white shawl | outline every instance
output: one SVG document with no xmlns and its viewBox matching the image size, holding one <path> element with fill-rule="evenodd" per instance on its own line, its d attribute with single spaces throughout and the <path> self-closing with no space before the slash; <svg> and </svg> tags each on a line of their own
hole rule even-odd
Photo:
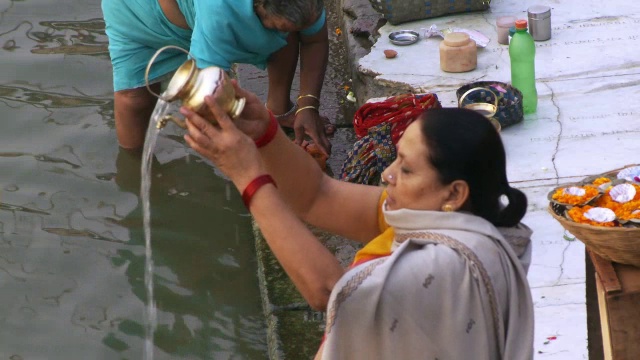
<svg viewBox="0 0 640 360">
<path fill-rule="evenodd" d="M 530 250 L 528 239 L 531 231 L 525 226 L 508 230 L 519 238 L 512 248 L 496 227 L 480 217 L 463 213 L 406 210 L 384 211 L 386 222 L 395 228 L 395 249 L 390 256 L 366 262 L 350 270 L 338 282 L 331 293 L 327 313 L 326 336 L 322 348 L 321 359 L 428 359 L 453 360 L 532 359 L 534 318 L 532 300 L 526 276 Z M 522 256 L 525 264 L 520 263 L 518 256 Z"/>
</svg>

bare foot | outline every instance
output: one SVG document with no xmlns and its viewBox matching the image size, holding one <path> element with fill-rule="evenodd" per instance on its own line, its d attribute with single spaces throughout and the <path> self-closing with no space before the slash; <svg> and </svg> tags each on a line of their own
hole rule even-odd
<svg viewBox="0 0 640 360">
<path fill-rule="evenodd" d="M 336 125 L 330 122 L 330 121 L 327 117 L 323 116 L 321 116 L 322 121 L 323 121 L 325 132 L 326 135 L 332 135 L 336 130 Z"/>
</svg>

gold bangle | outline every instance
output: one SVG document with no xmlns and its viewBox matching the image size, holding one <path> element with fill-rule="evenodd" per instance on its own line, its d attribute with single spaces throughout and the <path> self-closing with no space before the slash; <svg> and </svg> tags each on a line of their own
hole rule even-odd
<svg viewBox="0 0 640 360">
<path fill-rule="evenodd" d="M 297 97 L 297 101 L 301 100 L 301 99 L 306 97 L 310 97 L 318 101 L 318 102 L 320 101 L 318 97 L 314 95 L 310 94 L 305 94 L 307 95 L 301 95 Z"/>
<path fill-rule="evenodd" d="M 317 107 L 313 106 L 305 106 L 300 108 L 295 112 L 295 116 L 297 116 L 299 112 L 301 112 L 303 110 L 308 109 L 312 109 L 316 111 L 319 111 Z"/>
</svg>

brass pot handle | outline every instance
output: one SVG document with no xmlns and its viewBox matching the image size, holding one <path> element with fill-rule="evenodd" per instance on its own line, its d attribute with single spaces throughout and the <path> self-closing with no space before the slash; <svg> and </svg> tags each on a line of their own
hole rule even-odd
<svg viewBox="0 0 640 360">
<path fill-rule="evenodd" d="M 493 104 L 495 110 L 493 114 L 489 115 L 491 116 L 495 115 L 498 109 L 498 97 L 495 92 L 490 89 L 487 87 L 475 87 L 465 92 L 460 98 L 458 102 L 458 107 L 462 108 L 464 99 L 471 93 L 477 91 L 486 91 L 490 92 L 493 96 L 495 100 Z"/>
<path fill-rule="evenodd" d="M 153 55 L 148 64 L 145 71 L 145 85 L 148 91 L 153 95 L 162 100 L 162 96 L 154 92 L 150 87 L 148 76 L 152 65 L 159 54 L 165 50 L 171 48 L 179 50 L 186 53 L 188 57 L 193 58 L 190 52 L 180 47 L 172 45 L 168 45 L 161 48 Z M 190 78 L 195 70 L 195 66 L 190 68 L 189 76 Z"/>
</svg>

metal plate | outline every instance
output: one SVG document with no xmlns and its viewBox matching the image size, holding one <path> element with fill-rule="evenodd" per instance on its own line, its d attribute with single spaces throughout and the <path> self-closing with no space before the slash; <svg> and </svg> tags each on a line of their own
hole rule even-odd
<svg viewBox="0 0 640 360">
<path fill-rule="evenodd" d="M 401 31 L 396 31 L 389 34 L 389 38 L 392 43 L 396 45 L 408 45 L 413 44 L 417 42 L 419 38 L 419 34 L 417 32 L 410 30 L 399 30 Z"/>
</svg>

